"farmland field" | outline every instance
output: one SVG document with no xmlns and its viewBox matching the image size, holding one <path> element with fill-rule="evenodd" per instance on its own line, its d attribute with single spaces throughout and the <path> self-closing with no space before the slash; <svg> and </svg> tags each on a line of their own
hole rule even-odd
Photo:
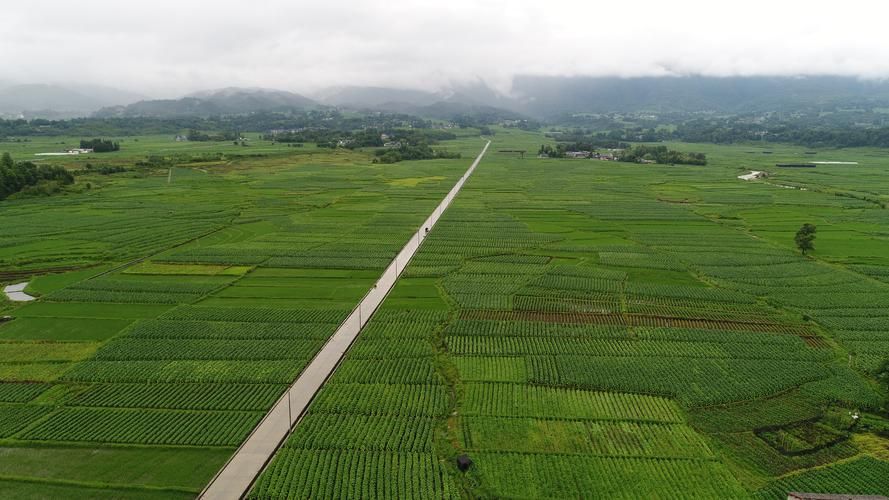
<svg viewBox="0 0 889 500">
<path fill-rule="evenodd" d="M 646 165 L 587 160 L 520 158 L 501 149 L 534 149 L 548 140 L 542 134 L 497 128 L 490 151 L 428 238 L 397 284 L 253 487 L 253 498 L 579 498 L 783 498 L 789 490 L 889 494 L 889 422 L 885 418 L 886 395 L 876 380 L 889 354 L 889 176 L 889 155 L 870 148 L 819 152 L 826 159 L 859 161 L 861 165 L 775 171 L 774 163 L 797 159 L 803 149 L 772 144 L 767 158 L 744 146 L 670 144 L 677 149 L 707 152 L 708 166 Z M 0 282 L 26 282 L 38 301 L 17 307 L 0 301 L 0 311 L 15 318 L 0 324 L 0 493 L 8 497 L 195 497 L 365 293 L 416 228 L 465 170 L 484 142 L 469 132 L 446 145 L 464 159 L 372 164 L 366 151 L 294 149 L 256 139 L 249 156 L 235 146 L 178 144 L 147 136 L 99 161 L 123 161 L 147 154 L 223 154 L 194 165 L 146 175 L 85 176 L 77 181 L 94 185 L 78 193 L 1 202 Z M 816 250 L 804 258 L 794 249 L 793 234 L 806 221 L 818 226 Z M 751 170 L 769 170 L 769 179 L 743 182 L 736 177 Z M 52 144 L 9 145 L 19 158 Z M 454 459 L 465 453 L 474 464 L 459 472 Z"/>
<path fill-rule="evenodd" d="M 520 159 L 515 154 L 490 153 L 434 230 L 377 314 L 254 487 L 252 497 L 785 498 L 787 490 L 889 494 L 889 440 L 873 431 L 886 422 L 878 414 L 886 396 L 872 380 L 889 348 L 889 286 L 879 278 L 889 270 L 889 252 L 879 248 L 889 217 L 879 203 L 863 201 L 863 178 L 869 198 L 889 199 L 886 157 L 875 150 L 833 152 L 862 161 L 857 171 L 776 172 L 767 182 L 744 182 L 735 177 L 749 169 L 774 170 L 740 148 L 673 144 L 672 147 L 706 149 L 712 165 L 700 167 L 621 164 L 588 160 Z M 529 134 L 499 130 L 491 149 L 533 149 L 546 139 Z M 809 258 L 793 249 L 793 233 L 804 221 L 818 224 L 819 243 Z M 883 423 L 865 427 L 853 423 L 852 411 Z M 466 473 L 454 466 L 457 455 L 466 454 L 474 463 Z M 776 154 L 792 158 L 802 152 L 775 146 Z M 780 187 L 792 183 L 807 190 Z"/>
<path fill-rule="evenodd" d="M 40 300 L 15 307 L 4 300 L 0 305 L 13 319 L 0 325 L 0 495 L 19 497 L 195 497 L 334 330 L 466 168 L 464 159 L 372 165 L 369 153 L 302 148 L 298 150 L 256 139 L 249 151 L 217 143 L 210 151 L 217 160 L 172 169 L 131 171 L 107 176 L 86 174 L 78 178 L 80 190 L 47 198 L 27 198 L 3 202 L 0 221 L 5 233 L 0 248 L 0 283 L 31 281 L 26 291 Z M 187 154 L 200 158 L 211 145 L 170 143 L 170 138 L 128 138 L 129 149 L 105 156 L 72 160 L 76 169 L 84 162 L 130 162 L 145 155 Z M 58 137 L 8 145 L 17 158 L 53 146 Z M 477 137 L 451 146 L 473 156 L 482 143 Z"/>
</svg>

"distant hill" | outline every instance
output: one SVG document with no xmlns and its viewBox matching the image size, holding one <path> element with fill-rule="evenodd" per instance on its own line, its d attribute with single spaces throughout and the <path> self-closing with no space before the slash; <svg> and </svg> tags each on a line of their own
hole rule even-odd
<svg viewBox="0 0 889 500">
<path fill-rule="evenodd" d="M 567 113 L 651 111 L 655 112 L 690 111 L 740 112 L 745 111 L 790 111 L 808 106 L 823 106 L 889 103 L 889 82 L 865 81 L 847 77 L 816 76 L 812 77 L 675 77 L 615 78 L 519 76 L 514 79 L 512 91 L 516 104 L 513 109 L 539 117 L 553 117 Z"/>
<path fill-rule="evenodd" d="M 437 92 L 379 87 L 334 87 L 320 92 L 314 97 L 324 104 L 345 108 L 380 111 L 409 114 L 425 118 L 451 120 L 467 116 L 484 116 L 499 119 L 521 118 L 521 115 L 514 110 L 518 103 L 490 88 L 481 81 L 469 85 L 451 86 Z"/>
<path fill-rule="evenodd" d="M 407 106 L 422 106 L 431 104 L 439 100 L 440 96 L 435 93 L 417 90 L 377 87 L 343 86 L 345 87 L 334 87 L 323 90 L 314 95 L 315 99 L 324 104 L 342 107 L 377 109 Z"/>
<path fill-rule="evenodd" d="M 481 81 L 465 84 L 453 84 L 435 92 L 399 88 L 348 86 L 333 87 L 314 94 L 314 99 L 287 91 L 256 88 L 227 88 L 196 93 L 178 99 L 150 100 L 129 92 L 97 86 L 19 85 L 0 82 L 0 117 L 67 118 L 78 116 L 117 117 L 143 116 L 161 118 L 242 114 L 256 112 L 312 109 L 324 105 L 356 110 L 370 110 L 409 114 L 426 118 L 449 119 L 471 116 L 499 119 L 529 117 L 555 120 L 573 113 L 684 112 L 707 112 L 724 113 L 778 111 L 790 112 L 819 106 L 828 111 L 836 107 L 889 107 L 889 81 L 869 81 L 846 77 L 824 76 L 796 77 L 643 77 L 639 78 L 516 76 L 509 94 L 493 89 Z"/>
<path fill-rule="evenodd" d="M 304 96 L 286 91 L 265 89 L 226 88 L 218 90 L 199 92 L 179 99 L 147 100 L 137 102 L 129 105 L 104 108 L 94 114 L 98 117 L 128 117 L 141 116 L 161 118 L 192 116 L 205 117 L 209 116 L 241 114 L 256 112 L 271 111 L 302 110 L 319 106 L 316 102 Z"/>
<path fill-rule="evenodd" d="M 19 84 L 0 87 L 0 115 L 11 117 L 23 115 L 27 118 L 67 118 L 87 115 L 103 107 L 132 103 L 145 97 L 134 93 L 112 88 L 99 86 L 79 85 L 65 86 L 38 84 Z"/>
</svg>

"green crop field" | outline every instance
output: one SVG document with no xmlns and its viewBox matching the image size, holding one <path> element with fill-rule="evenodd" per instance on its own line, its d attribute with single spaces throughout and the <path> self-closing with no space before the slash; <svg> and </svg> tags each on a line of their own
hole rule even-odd
<svg viewBox="0 0 889 500">
<path fill-rule="evenodd" d="M 657 166 L 586 160 L 521 158 L 497 149 L 536 149 L 544 137 L 499 129 L 487 157 L 411 263 L 410 267 L 253 489 L 254 498 L 434 497 L 783 498 L 789 490 L 889 494 L 889 440 L 853 422 L 850 413 L 877 414 L 886 398 L 872 378 L 889 347 L 889 288 L 883 278 L 889 269 L 886 241 L 889 160 L 881 152 L 865 150 L 823 152 L 832 159 L 860 161 L 861 165 L 775 172 L 774 164 L 803 154 L 799 148 L 775 146 L 771 157 L 746 153 L 749 148 L 674 144 L 670 147 L 708 153 L 709 166 Z M 804 258 L 793 247 L 793 233 L 805 221 L 818 225 L 817 251 Z M 736 177 L 751 170 L 769 170 L 768 180 L 747 182 Z M 464 453 L 474 462 L 467 472 L 458 471 L 454 459 Z"/>
<path fill-rule="evenodd" d="M 54 197 L 5 200 L 0 211 L 0 284 L 30 281 L 26 291 L 39 300 L 19 306 L 3 301 L 0 306 L 13 319 L 0 324 L 0 495 L 15 497 L 193 497 L 205 485 L 317 351 L 465 169 L 465 160 L 445 160 L 372 165 L 370 153 L 285 147 L 253 137 L 249 148 L 224 144 L 173 143 L 169 137 L 124 137 L 121 152 L 73 158 L 51 157 L 43 161 L 81 169 L 85 163 L 126 165 L 150 155 L 212 158 L 169 169 L 141 169 L 108 175 L 82 174 L 72 190 Z M 0 145 L 19 159 L 77 142 L 54 137 Z M 469 155 L 477 152 L 478 137 L 451 145 Z"/>
<path fill-rule="evenodd" d="M 808 149 L 778 144 L 725 146 L 673 143 L 671 149 L 707 153 L 708 166 L 636 164 L 593 160 L 524 158 L 502 150 L 535 150 L 549 140 L 543 134 L 498 128 L 488 153 L 251 490 L 251 498 L 784 498 L 791 490 L 889 495 L 889 425 L 885 389 L 877 380 L 889 353 L 889 155 L 877 149 L 818 150 L 819 160 L 860 162 L 803 169 L 775 168 L 775 163 L 800 161 Z M 194 159 L 168 168 L 79 176 L 72 190 L 57 195 L 0 201 L 0 283 L 24 282 L 38 301 L 22 305 L 0 302 L 0 312 L 14 319 L 0 323 L 0 495 L 13 497 L 194 498 L 311 359 L 472 161 L 485 142 L 467 131 L 443 145 L 464 158 L 375 164 L 369 151 L 276 145 L 251 134 L 249 148 L 225 143 L 175 143 L 163 136 L 126 137 L 120 152 L 44 160 L 76 169 L 137 161 L 151 155 Z M 19 159 L 77 144 L 74 138 L 51 137 L 0 145 Z M 818 226 L 815 250 L 803 257 L 794 246 L 794 233 L 805 222 Z M 752 170 L 769 171 L 769 177 L 747 182 L 736 177 Z M 474 462 L 466 472 L 458 469 L 454 459 L 464 453 Z"/>
</svg>

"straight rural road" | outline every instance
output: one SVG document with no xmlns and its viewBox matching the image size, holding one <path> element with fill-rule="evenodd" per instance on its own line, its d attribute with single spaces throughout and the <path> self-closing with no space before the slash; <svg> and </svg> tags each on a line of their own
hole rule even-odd
<svg viewBox="0 0 889 500">
<path fill-rule="evenodd" d="M 210 500 L 243 498 L 292 429 L 300 420 L 315 395 L 334 371 L 352 343 L 380 305 L 426 237 L 476 168 L 491 144 L 488 142 L 463 175 L 389 265 L 375 285 L 329 339 L 295 381 L 275 404 L 234 454 L 200 494 L 200 498 Z"/>
</svg>

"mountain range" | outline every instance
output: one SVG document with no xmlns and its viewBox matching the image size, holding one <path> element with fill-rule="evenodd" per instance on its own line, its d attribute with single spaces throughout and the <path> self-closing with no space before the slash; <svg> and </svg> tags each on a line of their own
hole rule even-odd
<svg viewBox="0 0 889 500">
<path fill-rule="evenodd" d="M 279 90 L 255 88 L 236 88 L 232 87 L 218 90 L 197 92 L 179 99 L 143 100 L 124 106 L 107 107 L 97 111 L 93 116 L 102 117 L 123 117 L 144 116 L 160 118 L 168 118 L 188 116 L 206 116 L 240 114 L 255 112 L 300 110 L 317 107 L 317 103 L 310 99 L 295 93 Z"/>
<path fill-rule="evenodd" d="M 34 118 L 32 117 L 53 118 L 67 118 L 87 115 L 103 107 L 132 103 L 147 98 L 143 95 L 105 86 L 82 85 L 15 84 L 8 82 L 0 82 L 0 116 Z"/>
<path fill-rule="evenodd" d="M 198 92 L 176 99 L 149 99 L 133 93 L 105 87 L 86 86 L 30 85 L 0 84 L 0 116 L 63 118 L 75 116 L 122 117 L 144 116 L 159 117 L 206 116 L 271 111 L 302 110 L 331 106 L 345 109 L 395 112 L 448 120 L 463 115 L 482 114 L 504 118 L 532 117 L 539 119 L 553 119 L 575 113 L 650 112 L 660 113 L 673 111 L 730 113 L 748 111 L 791 110 L 814 106 L 840 106 L 889 107 L 889 83 L 834 76 L 797 77 L 651 77 L 637 78 L 516 76 L 509 94 L 497 91 L 480 81 L 462 85 L 452 85 L 435 92 L 411 89 L 362 86 L 331 87 L 307 96 L 284 90 L 256 88 L 228 88 Z"/>
</svg>

